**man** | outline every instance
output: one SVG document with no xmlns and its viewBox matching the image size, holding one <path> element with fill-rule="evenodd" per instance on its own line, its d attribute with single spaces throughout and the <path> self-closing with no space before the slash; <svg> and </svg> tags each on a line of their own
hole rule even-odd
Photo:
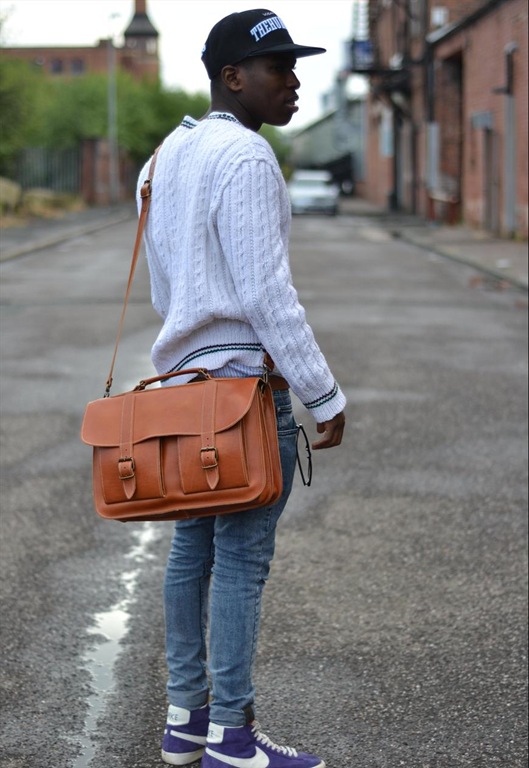
<svg viewBox="0 0 529 768">
<path fill-rule="evenodd" d="M 261 374 L 265 359 L 275 361 L 272 379 L 277 417 L 284 486 L 282 498 L 273 506 L 249 512 L 176 522 L 164 586 L 169 709 L 161 756 L 170 765 L 188 765 L 202 756 L 202 768 L 326 768 L 320 758 L 275 744 L 261 732 L 254 718 L 252 672 L 258 638 L 261 597 L 274 551 L 276 524 L 290 493 L 295 465 L 297 428 L 293 418 L 289 385 L 314 417 L 321 437 L 312 447 L 321 449 L 339 445 L 343 437 L 345 397 L 332 375 L 310 329 L 292 283 L 288 259 L 290 211 L 286 187 L 276 159 L 268 143 L 256 133 L 263 123 L 285 126 L 297 110 L 299 81 L 293 71 L 297 58 L 323 53 L 325 49 L 295 45 L 281 20 L 271 11 L 259 9 L 229 15 L 212 28 L 201 55 L 211 82 L 211 108 L 199 123 L 186 119 L 164 142 L 158 154 L 145 237 L 153 304 L 164 322 L 151 354 L 158 373 L 205 367 L 215 376 L 252 376 Z M 206 656 L 206 631 L 210 632 L 208 660 Z M 146 176 L 148 164 L 139 179 L 140 186 Z M 191 372 L 178 380 L 190 380 L 195 374 Z"/>
</svg>

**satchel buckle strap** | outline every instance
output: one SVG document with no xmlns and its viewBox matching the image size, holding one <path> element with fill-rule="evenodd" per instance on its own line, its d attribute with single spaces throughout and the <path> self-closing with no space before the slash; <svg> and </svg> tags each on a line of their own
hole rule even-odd
<svg viewBox="0 0 529 768">
<path fill-rule="evenodd" d="M 202 466 L 204 470 L 210 470 L 218 467 L 218 462 L 219 456 L 217 447 L 205 447 L 200 449 L 201 459 Z M 205 456 L 206 453 L 213 453 L 212 461 Z"/>
<path fill-rule="evenodd" d="M 216 439 L 216 411 L 218 384 L 215 378 L 207 379 L 203 384 L 202 391 L 201 440 L 200 459 L 202 468 L 205 473 L 207 484 L 210 490 L 214 490 L 218 487 L 220 480 L 219 455 L 215 445 Z"/>
<path fill-rule="evenodd" d="M 135 475 L 135 465 L 134 458 L 130 457 L 124 457 L 118 459 L 118 468 L 119 476 L 121 480 L 125 480 L 133 478 Z"/>
</svg>

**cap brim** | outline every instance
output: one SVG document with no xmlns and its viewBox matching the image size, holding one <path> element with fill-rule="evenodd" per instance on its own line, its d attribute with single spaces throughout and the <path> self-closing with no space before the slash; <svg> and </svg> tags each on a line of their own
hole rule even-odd
<svg viewBox="0 0 529 768">
<path fill-rule="evenodd" d="M 304 46 L 291 43 L 285 43 L 266 48 L 249 54 L 246 58 L 255 57 L 272 54 L 286 54 L 291 53 L 297 58 L 307 57 L 314 55 L 322 54 L 326 52 L 326 48 Z"/>
</svg>

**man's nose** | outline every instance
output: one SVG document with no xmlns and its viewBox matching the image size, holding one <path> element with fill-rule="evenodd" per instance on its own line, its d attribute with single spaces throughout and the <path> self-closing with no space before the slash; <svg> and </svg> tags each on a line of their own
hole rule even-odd
<svg viewBox="0 0 529 768">
<path fill-rule="evenodd" d="M 299 88 L 301 84 L 294 71 L 290 70 L 288 79 L 287 80 L 288 86 L 295 89 Z"/>
</svg>

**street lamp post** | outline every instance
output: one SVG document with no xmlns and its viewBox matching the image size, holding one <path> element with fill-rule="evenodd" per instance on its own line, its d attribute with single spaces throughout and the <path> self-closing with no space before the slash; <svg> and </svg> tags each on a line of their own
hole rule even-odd
<svg viewBox="0 0 529 768">
<path fill-rule="evenodd" d="M 109 159 L 109 197 L 111 205 L 117 203 L 119 199 L 119 175 L 118 154 L 117 131 L 117 93 L 116 70 L 116 52 L 114 44 L 113 34 L 111 33 L 108 40 L 108 133 Z M 110 18 L 115 18 L 118 14 L 113 14 Z"/>
</svg>

